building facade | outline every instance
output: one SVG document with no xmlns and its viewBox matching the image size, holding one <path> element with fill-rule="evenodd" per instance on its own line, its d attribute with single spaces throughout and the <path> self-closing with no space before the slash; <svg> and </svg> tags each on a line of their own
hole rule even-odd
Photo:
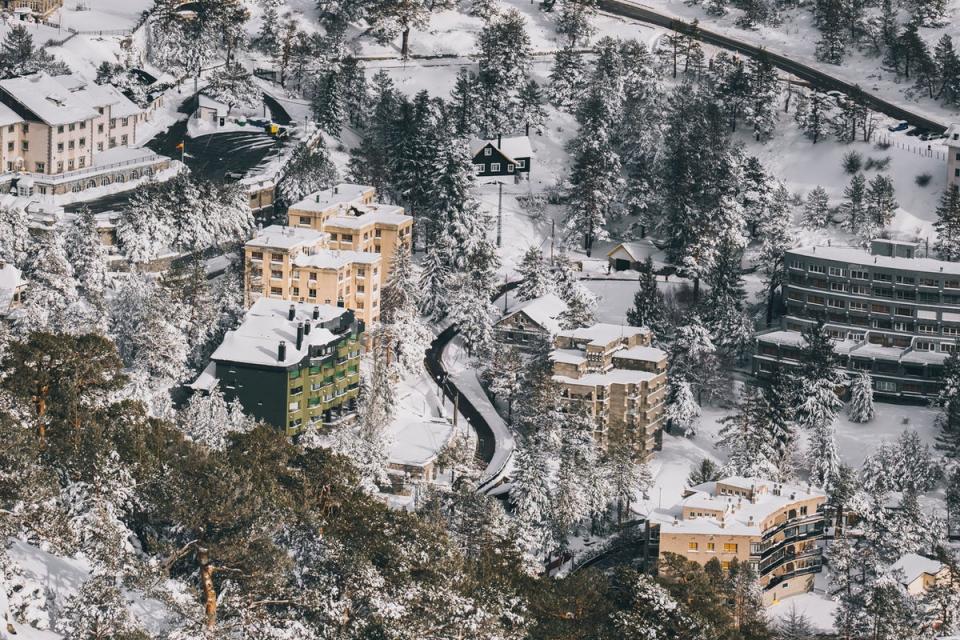
<svg viewBox="0 0 960 640">
<path fill-rule="evenodd" d="M 272 226 L 262 230 L 245 245 L 245 301 L 249 305 L 262 298 L 267 298 L 313 304 L 340 305 L 351 310 L 367 325 L 379 321 L 382 257 L 379 253 L 330 249 L 329 234 L 307 228 Z"/>
<path fill-rule="evenodd" d="M 544 344 L 552 344 L 554 337 L 561 329 L 560 317 L 568 308 L 565 302 L 554 294 L 547 294 L 538 298 L 521 302 L 508 309 L 501 319 L 494 324 L 497 341 L 515 346 L 521 349 L 534 349 Z"/>
<path fill-rule="evenodd" d="M 729 477 L 695 486 L 688 490 L 679 504 L 667 509 L 657 509 L 651 514 L 650 521 L 654 539 L 659 539 L 658 557 L 661 561 L 666 553 L 673 553 L 703 565 L 716 558 L 725 570 L 734 559 L 752 567 L 758 576 L 765 604 L 769 605 L 785 597 L 811 591 L 815 575 L 823 567 L 821 542 L 824 532 L 823 506 L 826 501 L 825 492 L 812 487 L 777 483 L 755 478 Z"/>
<path fill-rule="evenodd" d="M 408 251 L 412 250 L 413 217 L 405 215 L 402 207 L 373 203 L 376 193 L 373 187 L 363 185 L 341 184 L 335 187 L 312 194 L 289 208 L 288 217 L 291 226 L 313 229 L 327 234 L 327 247 L 333 250 L 380 254 L 383 259 L 379 270 L 381 286 L 386 283 L 395 253 L 401 245 Z"/>
<path fill-rule="evenodd" d="M 944 143 L 947 148 L 947 186 L 960 184 L 960 124 L 952 124 L 947 130 L 945 136 Z"/>
<path fill-rule="evenodd" d="M 554 341 L 555 350 L 550 353 L 554 366 L 554 380 L 560 385 L 563 405 L 567 410 L 584 412 L 594 420 L 596 427 L 594 438 L 605 447 L 613 436 L 621 436 L 634 445 L 640 455 L 647 457 L 659 447 L 665 416 L 667 353 L 650 346 L 652 335 L 649 329 L 597 323 L 591 327 L 559 332 Z"/>
<path fill-rule="evenodd" d="M 782 329 L 758 335 L 753 364 L 754 374 L 764 376 L 783 366 L 796 366 L 803 343 L 800 331 L 821 321 L 834 340 L 834 348 L 841 363 L 849 372 L 866 371 L 873 377 L 875 394 L 890 398 L 925 399 L 935 395 L 940 389 L 944 362 L 960 338 L 960 264 L 918 257 L 919 246 L 915 243 L 879 239 L 872 241 L 870 252 L 855 248 L 823 246 L 793 249 L 786 253 L 783 295 L 786 311 Z"/>
<path fill-rule="evenodd" d="M 271 424 L 291 435 L 299 433 L 309 425 L 327 426 L 354 419 L 359 388 L 359 364 L 364 323 L 356 319 L 352 311 L 337 306 L 296 303 L 262 298 L 253 305 L 238 328 L 229 332 L 211 357 L 212 368 L 203 375 L 210 380 L 205 384 L 193 384 L 194 388 L 211 388 L 215 383 L 228 401 L 237 399 L 248 414 Z"/>
<path fill-rule="evenodd" d="M 478 141 L 473 142 L 473 163 L 476 175 L 480 177 L 512 177 L 529 174 L 532 157 L 532 149 L 528 136 L 505 137 L 499 136 L 496 140 Z"/>
</svg>

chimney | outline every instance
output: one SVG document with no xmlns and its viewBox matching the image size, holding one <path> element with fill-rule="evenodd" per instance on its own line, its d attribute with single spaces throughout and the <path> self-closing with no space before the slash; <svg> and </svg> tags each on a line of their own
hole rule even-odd
<svg viewBox="0 0 960 640">
<path fill-rule="evenodd" d="M 319 319 L 319 307 L 315 305 L 313 309 L 312 318 L 315 320 Z"/>
<path fill-rule="evenodd" d="M 320 197 L 319 192 L 318 192 L 315 197 L 316 204 L 320 202 Z"/>
<path fill-rule="evenodd" d="M 309 335 L 310 333 L 311 327 L 311 323 L 308 321 L 304 323 L 304 335 Z"/>
<path fill-rule="evenodd" d="M 295 305 L 293 304 L 292 303 L 289 307 L 288 314 L 288 320 L 292 321 L 295 317 L 296 311 Z"/>
<path fill-rule="evenodd" d="M 502 141 L 502 134 L 500 133 L 498 133 L 497 141 L 497 145 L 498 149 L 501 147 Z"/>
<path fill-rule="evenodd" d="M 286 357 L 286 345 L 285 341 L 281 340 L 278 347 L 278 361 L 283 362 Z"/>
<path fill-rule="evenodd" d="M 296 348 L 299 351 L 302 347 L 304 332 L 304 326 L 303 322 L 299 322 L 297 328 Z"/>
</svg>

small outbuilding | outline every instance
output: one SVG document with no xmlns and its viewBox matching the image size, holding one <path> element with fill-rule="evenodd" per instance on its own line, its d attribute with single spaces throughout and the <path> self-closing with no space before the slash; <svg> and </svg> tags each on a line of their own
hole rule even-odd
<svg viewBox="0 0 960 640">
<path fill-rule="evenodd" d="M 473 163 L 478 177 L 508 177 L 529 174 L 533 152 L 528 136 L 505 137 L 499 136 L 494 140 L 478 140 L 473 142 Z"/>
</svg>

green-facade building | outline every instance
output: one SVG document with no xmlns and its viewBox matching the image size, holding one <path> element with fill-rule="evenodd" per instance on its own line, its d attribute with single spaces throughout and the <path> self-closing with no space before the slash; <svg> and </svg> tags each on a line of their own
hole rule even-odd
<svg viewBox="0 0 960 640">
<path fill-rule="evenodd" d="M 285 430 L 290 436 L 299 433 L 309 424 L 330 425 L 354 418 L 359 390 L 359 368 L 363 322 L 355 319 L 353 311 L 336 306 L 308 304 L 261 298 L 250 308 L 239 328 L 229 332 L 211 357 L 212 365 L 208 369 L 227 400 L 238 399 L 247 413 Z"/>
</svg>

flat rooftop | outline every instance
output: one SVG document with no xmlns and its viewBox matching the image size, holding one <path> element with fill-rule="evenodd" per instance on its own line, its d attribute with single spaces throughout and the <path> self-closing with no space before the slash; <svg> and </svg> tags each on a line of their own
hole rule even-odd
<svg viewBox="0 0 960 640">
<path fill-rule="evenodd" d="M 637 327 L 604 323 L 598 323 L 588 327 L 562 331 L 557 334 L 558 336 L 586 342 L 591 345 L 598 346 L 605 346 L 618 339 L 630 337 L 637 335 L 644 335 L 651 332 L 647 327 Z"/>
<path fill-rule="evenodd" d="M 325 240 L 328 234 L 306 227 L 299 227 L 272 225 L 261 230 L 250 240 L 245 243 L 246 247 L 267 248 L 272 248 L 288 250 L 301 245 L 314 244 Z"/>
<path fill-rule="evenodd" d="M 379 253 L 342 250 L 321 249 L 311 254 L 300 254 L 294 260 L 295 266 L 322 269 L 338 269 L 349 264 L 357 264 L 372 265 L 380 263 L 382 258 Z"/>
<path fill-rule="evenodd" d="M 320 212 L 336 206 L 357 203 L 361 202 L 364 197 L 376 193 L 373 186 L 348 183 L 340 183 L 334 187 L 312 193 L 290 207 L 291 210 Z"/>
<path fill-rule="evenodd" d="M 942 261 L 929 258 L 910 258 L 875 255 L 866 250 L 854 247 L 818 246 L 795 248 L 787 251 L 787 255 L 815 258 L 843 263 L 848 265 L 852 264 L 894 270 L 921 272 L 935 274 L 960 275 L 960 263 Z"/>
<path fill-rule="evenodd" d="M 328 219 L 325 224 L 324 228 L 359 229 L 372 224 L 383 224 L 400 225 L 413 220 L 412 216 L 403 213 L 403 208 L 395 205 L 377 204 L 354 204 Z"/>
</svg>

